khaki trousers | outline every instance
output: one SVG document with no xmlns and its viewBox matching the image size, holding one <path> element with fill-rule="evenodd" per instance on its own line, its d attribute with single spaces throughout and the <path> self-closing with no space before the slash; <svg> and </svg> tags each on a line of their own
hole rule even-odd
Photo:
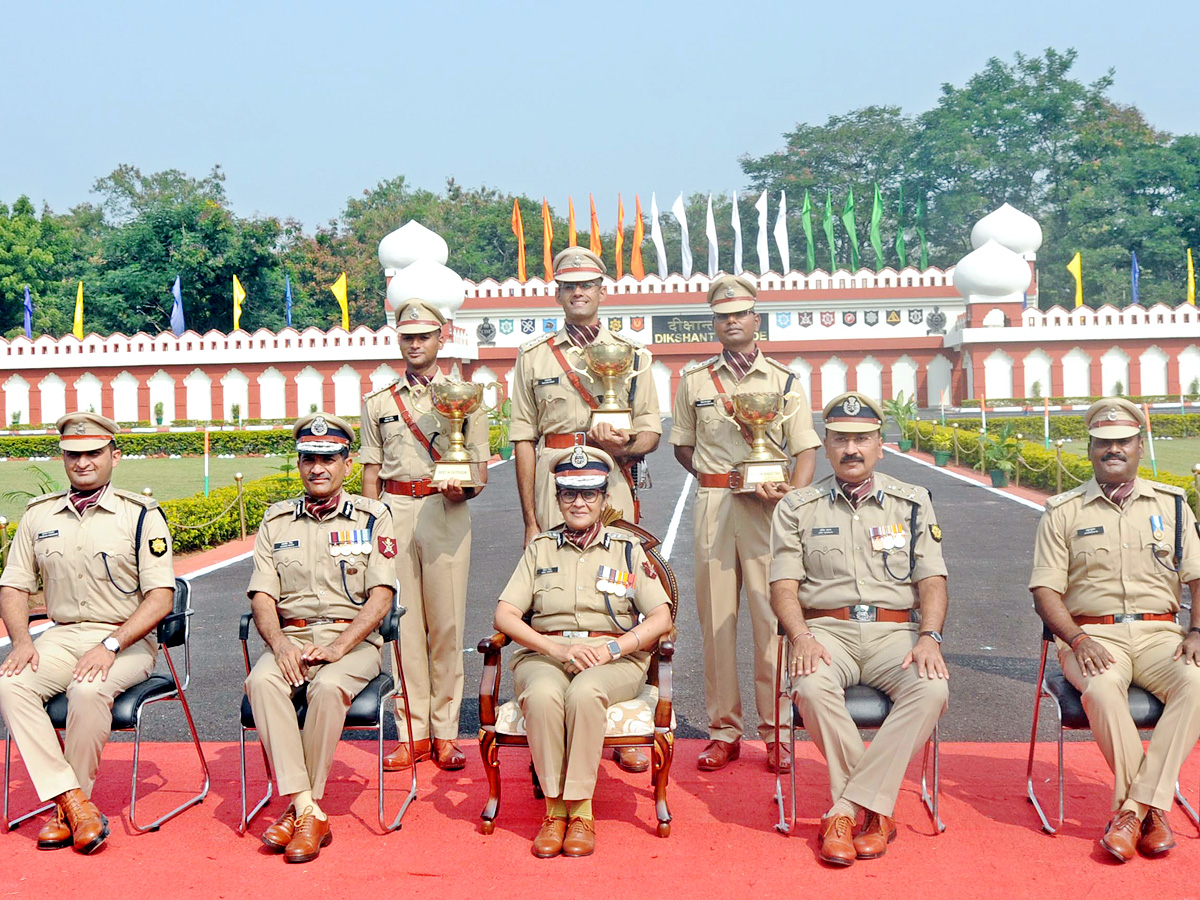
<svg viewBox="0 0 1200 900">
<path fill-rule="evenodd" d="M 536 457 L 535 474 L 535 514 L 539 527 L 544 531 L 555 527 L 564 521 L 556 497 L 556 485 L 550 471 L 551 461 L 560 454 L 560 450 L 547 449 L 539 443 Z M 619 472 L 610 477 L 607 504 L 621 511 L 623 519 L 636 524 L 633 493 L 624 475 Z"/>
<path fill-rule="evenodd" d="M 611 704 L 633 699 L 644 685 L 649 662 L 648 654 L 639 653 L 581 672 L 573 677 L 556 661 L 540 654 L 523 653 L 514 662 L 514 683 L 517 699 L 524 717 L 532 760 L 545 796 L 569 801 L 589 799 L 593 795 L 603 748 L 608 708 Z"/>
<path fill-rule="evenodd" d="M 743 737 L 743 713 L 738 679 L 737 630 L 741 589 L 745 588 L 754 644 L 754 681 L 759 733 L 764 741 L 774 741 L 773 733 L 776 716 L 774 679 L 778 644 L 777 621 L 769 603 L 770 511 L 756 496 L 737 494 L 727 489 L 699 488 L 695 499 L 694 522 L 694 544 L 696 600 L 704 650 L 706 707 L 710 738 L 731 742 Z M 786 728 L 781 731 L 781 740 L 789 740 Z"/>
<path fill-rule="evenodd" d="M 37 672 L 28 666 L 13 677 L 0 677 L 0 710 L 19 749 L 40 800 L 46 801 L 77 787 L 91 797 L 103 748 L 111 734 L 113 700 L 122 691 L 146 679 L 154 669 L 158 645 L 148 637 L 119 652 L 105 680 L 75 682 L 71 674 L 78 660 L 117 628 L 109 623 L 80 623 L 55 626 L 34 640 L 39 659 Z M 62 747 L 43 705 L 45 700 L 65 691 L 69 702 L 64 743 Z"/>
<path fill-rule="evenodd" d="M 470 514 L 466 503 L 449 503 L 438 494 L 423 499 L 383 495 L 392 510 L 399 550 L 395 561 L 400 588 L 399 602 L 407 611 L 400 621 L 401 642 L 400 647 L 414 740 L 457 738 L 464 681 L 463 647 L 472 537 Z M 408 738 L 402 699 L 398 690 L 396 697 L 396 721 L 401 742 Z"/>
<path fill-rule="evenodd" d="M 1115 776 L 1112 806 L 1115 811 L 1127 798 L 1164 811 L 1171 808 L 1175 785 L 1183 762 L 1200 737 L 1200 668 L 1172 658 L 1186 633 L 1175 623 L 1147 621 L 1124 624 L 1083 626 L 1083 630 L 1103 645 L 1114 657 L 1114 664 L 1101 674 L 1089 677 L 1082 673 L 1070 648 L 1058 641 L 1059 660 L 1065 677 L 1079 690 L 1095 739 Z M 1127 694 L 1131 682 L 1152 693 L 1166 705 L 1146 750 L 1130 715 Z"/>
<path fill-rule="evenodd" d="M 845 622 L 828 618 L 809 619 L 808 627 L 832 656 L 832 665 L 820 661 L 814 674 L 792 678 L 791 694 L 807 729 L 827 761 L 832 800 L 844 799 L 879 814 L 891 816 L 910 759 L 928 738 L 948 703 L 948 680 L 919 677 L 915 664 L 901 670 L 901 663 L 916 643 L 918 626 L 914 624 Z M 869 685 L 886 693 L 893 702 L 892 710 L 867 747 L 845 706 L 845 689 L 856 684 Z"/>
<path fill-rule="evenodd" d="M 381 653 L 379 647 L 366 640 L 357 645 L 338 661 L 309 668 L 305 685 L 295 689 L 287 684 L 269 648 L 262 654 L 245 680 L 245 690 L 250 702 L 256 727 L 272 768 L 279 793 L 284 796 L 310 790 L 317 801 L 321 799 L 350 704 L 355 696 L 381 671 Z M 344 625 L 321 625 L 289 633 L 288 638 L 299 647 L 307 640 L 322 646 L 329 643 L 344 629 Z M 297 690 L 307 690 L 307 715 L 302 733 L 291 698 Z"/>
</svg>

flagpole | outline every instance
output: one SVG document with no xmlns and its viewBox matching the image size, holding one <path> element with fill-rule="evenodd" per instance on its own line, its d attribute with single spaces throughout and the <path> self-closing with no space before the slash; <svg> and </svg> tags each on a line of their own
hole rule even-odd
<svg viewBox="0 0 1200 900">
<path fill-rule="evenodd" d="M 1048 397 L 1044 397 L 1044 447 L 1048 450 L 1050 446 L 1049 427 Z"/>
<path fill-rule="evenodd" d="M 209 431 L 208 426 L 204 426 L 204 488 L 205 496 L 209 497 Z"/>
<path fill-rule="evenodd" d="M 981 419 L 981 426 L 983 435 L 986 436 L 987 432 L 986 409 L 986 395 L 982 393 L 980 397 Z"/>
<path fill-rule="evenodd" d="M 1155 477 L 1158 475 L 1154 440 L 1151 419 L 1149 411 L 1148 404 L 1142 403 L 1143 411 L 1146 419 L 1147 435 L 1149 444 L 1152 472 Z"/>
</svg>

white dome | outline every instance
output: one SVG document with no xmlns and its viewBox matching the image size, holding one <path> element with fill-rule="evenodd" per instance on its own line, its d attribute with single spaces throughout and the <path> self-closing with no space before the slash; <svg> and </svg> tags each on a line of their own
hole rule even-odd
<svg viewBox="0 0 1200 900">
<path fill-rule="evenodd" d="M 985 216 L 976 223 L 971 232 L 972 248 L 979 249 L 989 241 L 993 240 L 1017 254 L 1035 253 L 1041 246 L 1043 239 L 1042 230 L 1037 221 L 1028 215 L 1005 203 L 998 209 Z"/>
<path fill-rule="evenodd" d="M 1031 282 L 1032 274 L 1029 263 L 1016 253 L 993 240 L 989 240 L 978 249 L 974 250 L 958 262 L 954 270 L 953 279 L 954 285 L 965 298 L 971 295 L 990 297 L 1003 297 L 1024 292 Z"/>
<path fill-rule="evenodd" d="M 448 258 L 448 245 L 442 237 L 413 219 L 401 227 L 385 236 L 380 242 L 378 248 L 378 258 L 386 273 L 392 274 L 420 259 L 429 259 L 444 265 Z"/>
<path fill-rule="evenodd" d="M 408 300 L 420 300 L 437 307 L 449 318 L 453 317 L 465 300 L 465 284 L 459 275 L 440 263 L 431 259 L 419 259 L 405 266 L 392 278 L 387 290 L 387 307 L 394 312 Z"/>
</svg>

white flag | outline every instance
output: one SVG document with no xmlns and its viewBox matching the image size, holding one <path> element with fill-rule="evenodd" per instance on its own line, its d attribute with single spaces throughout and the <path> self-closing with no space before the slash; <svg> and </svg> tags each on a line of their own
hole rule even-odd
<svg viewBox="0 0 1200 900">
<path fill-rule="evenodd" d="M 688 228 L 686 218 L 682 191 L 670 210 L 679 222 L 681 231 L 681 244 L 682 266 L 681 273 L 685 279 L 691 276 L 693 262 Z"/>
<path fill-rule="evenodd" d="M 743 254 L 741 226 L 737 195 L 736 190 L 732 194 L 732 224 L 734 231 L 734 251 L 733 274 L 740 275 L 743 270 Z"/>
<path fill-rule="evenodd" d="M 710 193 L 708 200 L 706 223 L 706 234 L 708 241 L 708 276 L 713 279 L 719 270 L 717 235 L 712 206 L 712 198 Z"/>
<path fill-rule="evenodd" d="M 657 207 L 655 195 L 652 191 L 651 208 L 651 238 L 656 250 L 660 278 L 666 279 L 668 273 L 667 260 L 663 236 L 659 219 L 659 212 Z"/>
<path fill-rule="evenodd" d="M 774 235 L 781 261 L 781 274 L 785 274 L 790 271 L 790 256 L 788 244 L 788 236 L 786 216 L 786 199 L 785 192 L 781 191 L 780 203 L 774 231 Z"/>
<path fill-rule="evenodd" d="M 758 213 L 758 233 L 756 245 L 759 265 L 759 275 L 763 274 L 769 270 L 769 258 L 767 228 L 767 193 L 765 189 L 759 199 L 754 205 Z"/>
</svg>

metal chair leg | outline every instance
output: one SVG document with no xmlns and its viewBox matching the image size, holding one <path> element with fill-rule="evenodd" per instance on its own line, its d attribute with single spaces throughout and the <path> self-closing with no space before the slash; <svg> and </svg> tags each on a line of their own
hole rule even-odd
<svg viewBox="0 0 1200 900">
<path fill-rule="evenodd" d="M 13 819 L 9 819 L 10 798 L 11 752 L 12 737 L 10 732 L 6 737 L 5 746 L 3 817 L 3 832 L 11 831 L 24 822 L 55 808 L 55 802 L 49 802 L 38 806 L 34 809 Z"/>
<path fill-rule="evenodd" d="M 946 826 L 939 816 L 940 776 L 940 723 L 934 727 L 932 735 L 926 743 L 923 753 L 921 768 L 921 799 L 929 814 L 937 835 L 945 832 Z M 929 790 L 926 774 L 931 745 L 932 747 L 932 791 Z"/>
<path fill-rule="evenodd" d="M 405 729 L 412 765 L 410 766 L 411 778 L 410 788 L 395 819 L 389 824 L 385 821 L 383 803 L 383 762 L 384 758 L 383 745 L 383 716 L 386 703 L 381 701 L 379 710 L 378 733 L 379 818 L 380 826 L 388 833 L 399 830 L 403 817 L 417 795 L 417 765 L 415 759 L 415 742 L 412 734 L 410 705 L 403 670 L 399 636 L 393 643 L 393 655 L 401 697 L 404 707 Z M 395 707 L 394 701 L 395 691 L 391 691 L 386 698 L 392 701 L 393 715 Z"/>
<path fill-rule="evenodd" d="M 780 639 L 777 651 L 777 673 L 775 691 L 775 723 L 773 733 L 774 742 L 776 747 L 780 746 L 781 698 L 781 689 L 783 674 L 785 640 Z M 775 792 L 773 798 L 779 812 L 779 821 L 774 827 L 777 832 L 786 835 L 790 833 L 791 829 L 785 816 L 784 801 L 782 790 L 782 775 L 777 765 L 775 775 Z M 792 762 L 792 795 L 794 801 L 794 770 L 795 766 L 794 751 L 794 730 L 789 728 L 789 746 Z M 788 707 L 789 719 L 791 715 L 791 703 L 789 698 Z"/>
<path fill-rule="evenodd" d="M 240 789 L 241 803 L 241 819 L 237 830 L 239 835 L 244 835 L 251 821 L 268 803 L 274 795 L 274 786 L 272 774 L 264 751 L 264 762 L 267 780 L 266 793 L 247 814 L 247 776 L 246 753 L 246 734 L 249 729 L 239 724 Z"/>
</svg>

